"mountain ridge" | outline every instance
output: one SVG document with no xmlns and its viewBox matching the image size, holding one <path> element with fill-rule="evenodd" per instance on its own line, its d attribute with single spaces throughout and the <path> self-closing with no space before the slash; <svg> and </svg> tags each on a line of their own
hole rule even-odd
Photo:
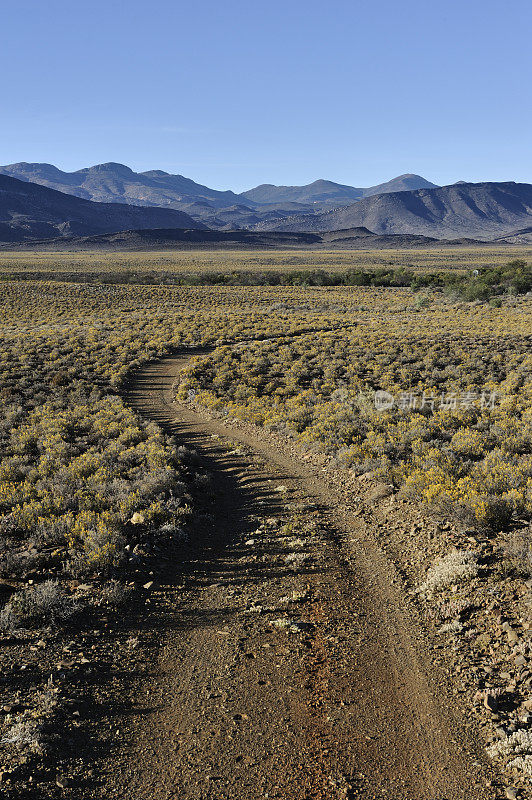
<svg viewBox="0 0 532 800">
<path fill-rule="evenodd" d="M 96 202 L 124 202 L 129 205 L 172 207 L 172 203 L 188 202 L 199 199 L 206 200 L 215 207 L 229 205 L 242 200 L 235 192 L 213 190 L 181 175 L 173 175 L 159 170 L 137 173 L 127 166 L 116 162 L 108 162 L 87 167 L 71 172 L 66 172 L 50 164 L 35 162 L 20 162 L 0 167 L 0 174 L 42 185 Z"/>
<path fill-rule="evenodd" d="M 12 242 L 55 237 L 79 236 L 109 233 L 129 228 L 143 229 L 168 228 L 205 229 L 204 225 L 194 220 L 184 212 L 156 207 L 142 207 L 124 204 L 97 203 L 33 183 L 0 174 L 0 241 Z"/>
<path fill-rule="evenodd" d="M 77 191 L 101 197 L 114 197 L 126 188 L 142 190 L 145 174 L 155 181 L 168 180 L 175 186 L 208 194 L 210 190 L 183 176 L 170 175 L 158 169 L 138 174 L 125 165 L 111 162 L 79 170 L 75 173 L 64 173 L 53 165 L 22 162 L 13 171 L 23 171 L 25 176 L 22 180 L 4 174 L 0 167 L 0 238 L 13 241 L 58 236 L 93 235 L 132 229 L 182 228 L 227 231 L 249 230 L 259 232 L 325 232 L 363 228 L 381 236 L 422 236 L 438 239 L 496 240 L 512 235 L 516 243 L 529 241 L 532 218 L 532 185 L 513 182 L 458 183 L 441 187 L 433 186 L 372 194 L 384 185 L 367 188 L 368 196 L 347 202 L 349 196 L 362 190 L 321 179 L 305 187 L 277 187 L 265 184 L 257 198 L 272 200 L 278 189 L 282 190 L 277 202 L 260 205 L 255 199 L 246 200 L 233 192 L 218 193 L 218 197 L 191 197 L 176 210 L 169 197 L 166 205 L 150 205 L 151 194 L 136 195 L 134 204 L 112 203 L 78 196 Z M 407 174 L 388 182 L 387 188 L 393 185 L 407 186 L 420 177 Z M 59 179 L 74 182 L 67 193 L 43 185 L 42 181 L 56 184 Z M 312 203 L 300 202 L 302 189 L 307 200 L 313 198 Z M 42 183 L 30 181 L 36 170 Z M 344 200 L 338 205 L 338 193 L 343 194 Z"/>
<path fill-rule="evenodd" d="M 458 240 L 444 242 L 430 237 L 410 235 L 377 235 L 363 228 L 358 228 L 324 234 L 288 232 L 261 232 L 246 230 L 229 231 L 185 229 L 125 230 L 112 233 L 87 236 L 74 236 L 14 243 L 0 243 L 0 249 L 50 250 L 55 251 L 79 249 L 86 250 L 108 249 L 113 250 L 210 249 L 229 248 L 247 249 L 276 248 L 342 249 L 347 250 L 455 246 L 466 244 L 486 244 L 481 242 Z"/>
<path fill-rule="evenodd" d="M 337 206 L 342 198 L 356 200 L 379 193 L 425 188 L 435 188 L 436 184 L 431 183 L 421 176 L 410 173 L 406 173 L 376 186 L 364 188 L 354 187 L 337 183 L 323 179 L 319 179 L 309 184 L 301 186 L 279 186 L 272 184 L 264 184 L 242 193 L 243 197 L 258 203 L 281 202 L 285 201 L 313 203 L 318 201 Z"/>
<path fill-rule="evenodd" d="M 70 172 L 63 171 L 54 165 L 45 163 L 18 162 L 0 167 L 0 174 L 41 185 L 95 202 L 117 202 L 140 206 L 156 206 L 184 211 L 211 227 L 225 228 L 228 224 L 239 227 L 250 228 L 262 218 L 266 221 L 277 211 L 281 219 L 292 212 L 312 213 L 348 204 L 378 190 L 385 191 L 412 185 L 421 186 L 435 185 L 418 176 L 408 174 L 368 189 L 361 189 L 321 179 L 305 186 L 277 187 L 268 184 L 240 193 L 211 189 L 184 176 L 159 170 L 151 170 L 137 173 L 126 165 L 115 162 L 108 162 Z M 218 212 L 240 207 L 236 213 L 219 217 Z"/>
<path fill-rule="evenodd" d="M 532 185 L 510 182 L 459 183 L 436 188 L 380 194 L 364 198 L 349 206 L 309 216 L 294 215 L 277 224 L 262 223 L 257 229 L 263 230 L 323 232 L 363 226 L 378 234 L 414 234 L 446 239 L 459 237 L 494 238 L 524 227 L 532 221 Z"/>
</svg>

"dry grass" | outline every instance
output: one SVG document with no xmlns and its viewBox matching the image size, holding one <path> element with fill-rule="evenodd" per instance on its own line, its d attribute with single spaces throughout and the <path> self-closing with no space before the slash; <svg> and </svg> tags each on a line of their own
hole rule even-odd
<svg viewBox="0 0 532 800">
<path fill-rule="evenodd" d="M 283 250 L 173 250 L 140 252 L 70 251 L 56 252 L 34 251 L 0 251 L 0 273 L 24 271 L 72 272 L 145 270 L 185 272 L 200 272 L 236 270 L 314 270 L 343 271 L 350 268 L 405 267 L 420 271 L 443 269 L 461 270 L 499 265 L 515 258 L 532 259 L 532 246 L 479 246 L 471 247 L 387 250 L 320 250 L 316 251 L 299 249 Z"/>
</svg>

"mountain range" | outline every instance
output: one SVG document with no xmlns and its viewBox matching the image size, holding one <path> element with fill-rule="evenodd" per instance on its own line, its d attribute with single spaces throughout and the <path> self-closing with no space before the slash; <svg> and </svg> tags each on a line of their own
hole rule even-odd
<svg viewBox="0 0 532 800">
<path fill-rule="evenodd" d="M 453 241 L 471 239 L 504 243 L 529 243 L 532 236 L 532 185 L 512 182 L 458 183 L 438 188 L 419 176 L 405 175 L 379 186 L 363 189 L 321 180 L 305 186 L 283 186 L 263 185 L 242 194 L 212 190 L 187 178 L 158 171 L 136 173 L 121 164 L 106 164 L 66 174 L 51 165 L 21 163 L 0 168 L 0 242 L 19 242 L 68 237 L 94 237 L 126 231 L 156 231 L 142 241 L 197 242 L 203 237 L 167 233 L 172 230 L 233 232 L 250 231 L 261 235 L 252 238 L 241 237 L 241 242 L 265 242 L 264 233 L 319 234 L 318 242 L 327 243 L 327 232 L 337 232 L 334 246 L 351 247 L 380 246 L 422 246 L 422 239 Z M 206 243 L 227 242 L 232 238 L 209 236 L 204 237 Z M 289 241 L 285 236 L 267 237 L 269 241 Z M 44 181 L 69 190 L 63 191 L 45 186 Z M 414 189 L 409 187 L 420 182 L 429 185 Z M 7 171 L 20 174 L 22 178 L 6 175 Z M 128 242 L 135 239 L 128 232 Z"/>
<path fill-rule="evenodd" d="M 532 184 L 506 182 L 460 183 L 448 186 L 376 195 L 361 200 L 346 207 L 312 215 L 295 215 L 275 224 L 262 223 L 260 230 L 293 231 L 334 231 L 363 226 L 378 234 L 412 234 L 447 239 L 459 237 L 472 237 L 490 240 L 529 226 L 532 220 Z"/>
<path fill-rule="evenodd" d="M 436 185 L 417 175 L 411 174 L 405 174 L 379 185 L 367 188 L 358 188 L 321 179 L 304 186 L 277 186 L 270 184 L 263 184 L 243 193 L 242 197 L 249 201 L 261 204 L 294 202 L 322 206 L 335 206 L 346 205 L 372 195 L 393 192 L 408 191 L 423 188 L 434 188 Z"/>
<path fill-rule="evenodd" d="M 338 184 L 331 181 L 319 180 L 304 186 L 277 186 L 265 184 L 240 194 L 212 189 L 183 176 L 156 170 L 138 173 L 123 164 L 109 162 L 67 173 L 50 164 L 22 162 L 0 167 L 1 174 L 38 184 L 92 201 L 111 203 L 123 203 L 140 206 L 157 206 L 183 211 L 212 228 L 224 229 L 251 228 L 263 222 L 268 224 L 294 214 L 311 214 L 347 205 L 364 197 L 378 193 L 425 188 L 435 186 L 417 175 L 402 175 L 378 186 L 359 188 Z"/>
<path fill-rule="evenodd" d="M 72 196 L 34 183 L 24 182 L 5 175 L 0 175 L 0 241 L 9 242 L 72 236 L 81 236 L 112 232 L 127 229 L 182 228 L 204 229 L 204 225 L 181 211 L 154 207 L 142 208 L 130 205 L 114 203 L 99 203 Z"/>
</svg>

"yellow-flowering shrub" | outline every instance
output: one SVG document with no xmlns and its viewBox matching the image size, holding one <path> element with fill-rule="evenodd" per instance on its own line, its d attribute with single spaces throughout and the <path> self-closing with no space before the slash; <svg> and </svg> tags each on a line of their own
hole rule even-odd
<svg viewBox="0 0 532 800">
<path fill-rule="evenodd" d="M 333 455 L 340 464 L 363 471 L 374 470 L 434 508 L 480 525 L 504 526 L 512 516 L 531 515 L 529 484 L 532 478 L 532 382 L 529 332 L 532 328 L 532 303 L 527 299 L 503 304 L 501 308 L 452 304 L 441 299 L 418 314 L 407 304 L 407 290 L 351 290 L 350 296 L 364 295 L 364 313 L 354 311 L 336 329 L 300 336 L 281 343 L 273 339 L 250 346 L 220 347 L 207 357 L 199 358 L 183 373 L 177 395 L 261 425 L 294 432 L 305 446 L 316 447 Z M 393 401 L 379 410 L 373 401 L 378 389 Z"/>
</svg>

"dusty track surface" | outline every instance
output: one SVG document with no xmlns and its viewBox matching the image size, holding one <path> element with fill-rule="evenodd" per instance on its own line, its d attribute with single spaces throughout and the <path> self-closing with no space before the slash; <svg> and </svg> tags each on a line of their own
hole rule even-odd
<svg viewBox="0 0 532 800">
<path fill-rule="evenodd" d="M 213 475 L 213 515 L 205 519 L 192 563 L 170 570 L 151 600 L 145 626 L 152 638 L 154 660 L 133 714 L 123 722 L 124 745 L 112 758 L 112 773 L 104 777 L 105 797 L 189 800 L 256 800 L 266 798 L 386 798 L 390 800 L 446 800 L 494 797 L 486 782 L 486 766 L 478 747 L 452 711 L 456 701 L 435 674 L 420 630 L 393 565 L 379 548 L 371 532 L 342 495 L 293 452 L 247 430 L 231 428 L 201 412 L 172 403 L 172 385 L 188 357 L 184 355 L 153 362 L 138 372 L 128 394 L 128 403 L 202 454 L 204 465 Z"/>
</svg>

